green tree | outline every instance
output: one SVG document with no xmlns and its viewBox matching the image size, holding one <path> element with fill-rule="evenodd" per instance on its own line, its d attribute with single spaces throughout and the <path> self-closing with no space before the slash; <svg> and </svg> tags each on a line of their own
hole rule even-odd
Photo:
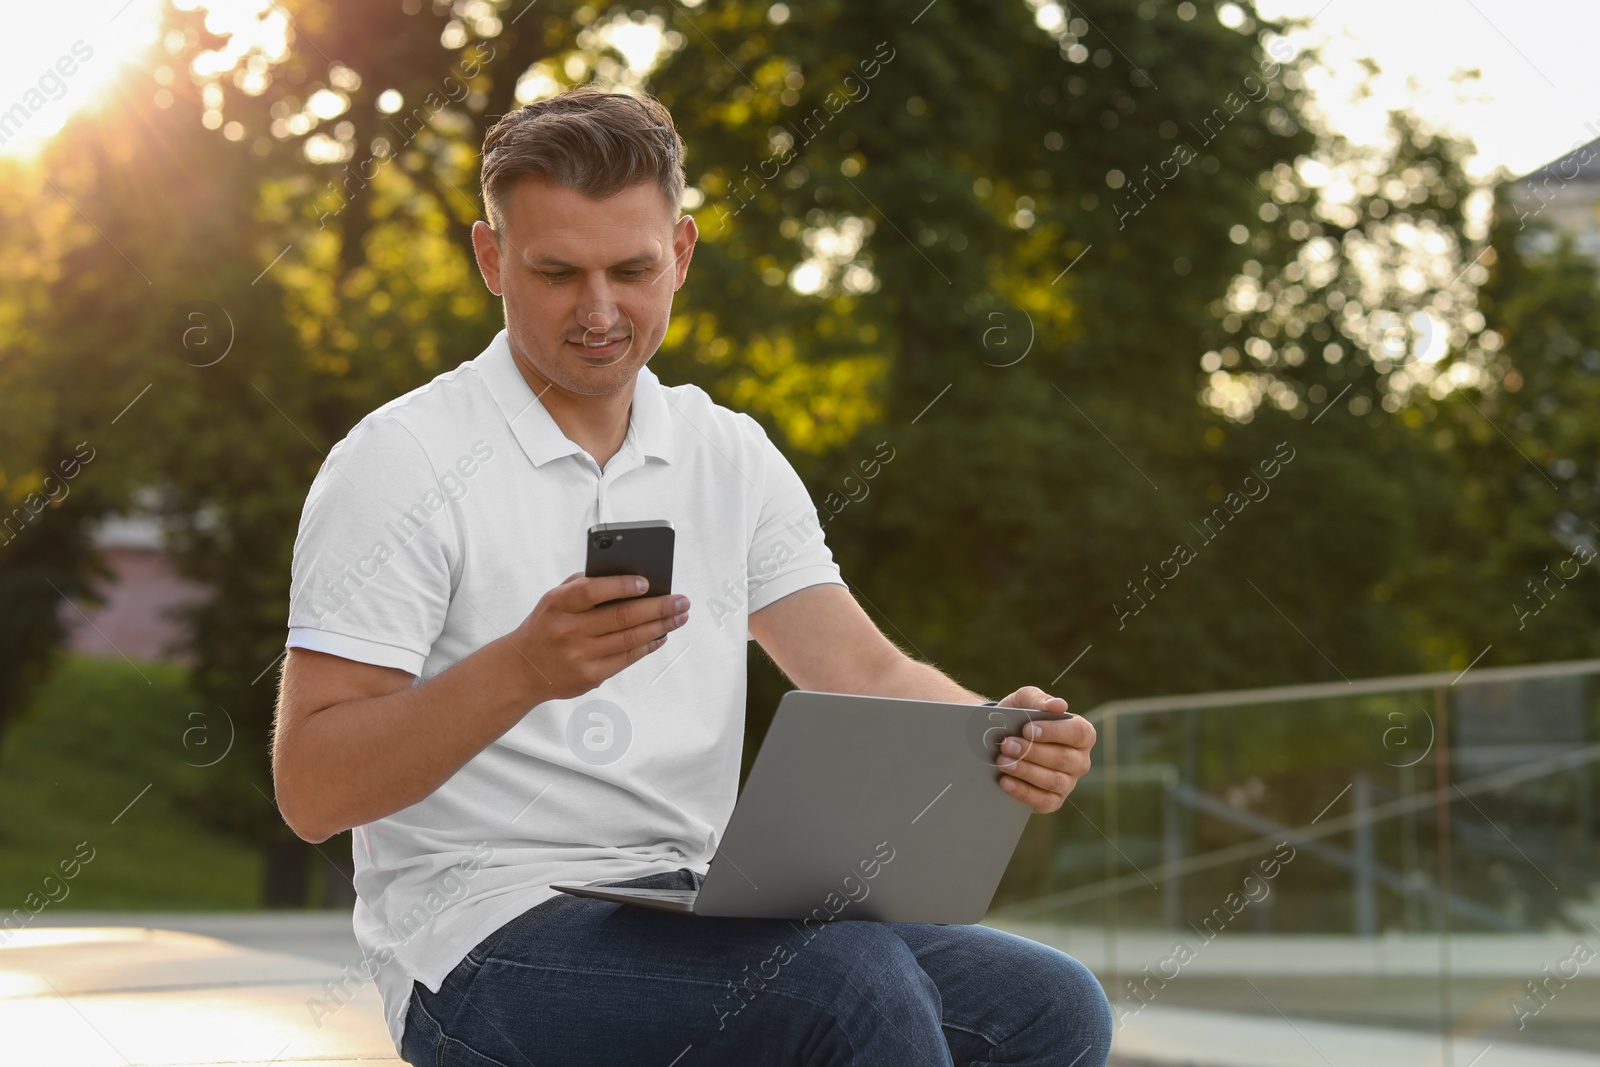
<svg viewBox="0 0 1600 1067">
<path fill-rule="evenodd" d="M 1482 316 L 1474 304 L 1478 273 L 1467 210 L 1475 187 L 1463 168 L 1470 145 L 1419 128 L 1403 114 L 1394 115 L 1388 145 L 1366 148 L 1326 136 L 1315 157 L 1272 175 L 1273 202 L 1262 210 L 1275 224 L 1251 240 L 1266 254 L 1248 264 L 1218 306 L 1223 334 L 1202 362 L 1206 400 L 1227 413 L 1306 419 L 1296 436 L 1308 455 L 1274 528 L 1241 541 L 1240 548 L 1258 563 L 1275 563 L 1276 578 L 1261 587 L 1306 636 L 1296 637 L 1280 619 L 1276 631 L 1296 642 L 1298 677 L 1340 678 L 1467 665 L 1466 641 L 1442 640 L 1434 624 L 1450 603 L 1413 596 L 1412 576 L 1432 565 L 1427 536 L 1455 507 L 1459 482 L 1419 429 L 1433 419 L 1456 371 L 1482 363 Z"/>
<path fill-rule="evenodd" d="M 124 497 L 92 464 L 107 441 L 87 426 L 75 404 L 74 377 L 65 370 L 60 341 L 53 328 L 52 279 L 62 271 L 87 267 L 84 258 L 59 257 L 58 248 L 75 222 L 68 205 L 26 166 L 7 162 L 0 169 L 0 282 L 0 390 L 6 412 L 0 419 L 0 606 L 0 747 L 13 720 L 26 709 L 43 679 L 58 661 L 72 609 L 63 602 L 67 597 L 90 605 L 97 600 L 95 582 L 110 575 L 89 541 L 91 524 Z"/>
<path fill-rule="evenodd" d="M 266 754 L 294 534 L 306 490 L 327 451 L 365 413 L 477 353 L 500 319 L 473 267 L 466 234 L 479 211 L 476 152 L 488 123 L 523 99 L 586 82 L 651 90 L 675 111 L 703 239 L 656 369 L 759 417 L 807 477 L 846 576 L 891 637 L 984 691 L 1051 684 L 1082 709 L 1107 696 L 1403 670 L 1434 650 L 1436 615 L 1425 596 L 1410 616 L 1388 603 L 1443 529 L 1461 469 L 1399 408 L 1385 409 L 1397 367 L 1372 353 L 1371 315 L 1419 309 L 1397 282 L 1409 232 L 1437 234 L 1439 272 L 1465 262 L 1462 211 L 1468 189 L 1454 145 L 1405 130 L 1389 151 L 1365 156 L 1308 127 L 1299 71 L 1252 10 L 1231 21 L 1151 2 L 866 5 L 717 2 L 640 6 L 293 0 L 273 9 L 289 28 L 287 52 L 238 50 L 206 31 L 202 12 L 168 10 L 159 48 L 106 109 L 73 123 L 41 164 L 84 215 L 65 213 L 48 274 L 0 373 L 26 356 L 56 406 L 38 424 L 106 433 L 103 485 L 153 489 L 183 572 L 214 590 L 192 617 L 196 691 L 238 724 L 236 755 L 199 800 L 215 822 L 268 850 L 281 870 L 306 860 L 271 810 Z M 1296 456 L 1212 543 L 1195 530 L 1286 442 Z M 1307 177 L 1307 159 L 1360 170 L 1357 200 L 1338 203 Z M 783 681 L 757 658 L 749 721 L 759 731 Z M 1467 346 L 1469 297 L 1430 280 L 1458 302 L 1445 318 Z M 1149 580 L 1185 541 L 1195 553 L 1174 579 Z M 662 45 L 652 62 L 629 55 L 654 30 Z M 1361 273 L 1363 249 L 1382 249 L 1375 279 Z M 271 899 L 305 899 L 294 876 Z"/>
<path fill-rule="evenodd" d="M 1570 239 L 1540 222 L 1525 226 L 1511 203 L 1513 187 L 1498 189 L 1496 219 L 1483 261 L 1493 269 L 1480 297 L 1494 349 L 1474 385 L 1446 399 L 1428 429 L 1432 447 L 1452 466 L 1461 488 L 1456 506 L 1428 542 L 1435 565 L 1420 577 L 1418 593 L 1433 604 L 1449 603 L 1454 610 L 1432 620 L 1436 632 L 1455 634 L 1476 651 L 1492 643 L 1498 662 L 1534 662 L 1592 657 L 1600 653 L 1600 586 L 1594 561 L 1600 548 L 1600 431 L 1592 414 L 1600 400 L 1600 283 L 1593 261 L 1577 252 Z"/>
</svg>

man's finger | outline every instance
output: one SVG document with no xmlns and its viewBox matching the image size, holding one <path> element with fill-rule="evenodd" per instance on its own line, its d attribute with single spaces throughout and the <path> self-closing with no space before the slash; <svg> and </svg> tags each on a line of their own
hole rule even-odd
<svg viewBox="0 0 1600 1067">
<path fill-rule="evenodd" d="M 602 638 L 613 634 L 627 632 L 649 624 L 659 624 L 687 614 L 689 607 L 688 598 L 681 594 L 670 594 L 663 596 L 646 598 L 606 605 L 590 610 L 582 616 L 581 630 L 592 637 Z"/>
<path fill-rule="evenodd" d="M 1049 792 L 1008 775 L 1001 775 L 1001 786 L 1012 796 L 1029 805 L 1035 811 L 1041 813 L 1050 813 L 1059 809 L 1064 801 L 1061 795 Z"/>
<path fill-rule="evenodd" d="M 594 646 L 601 656 L 606 657 L 627 653 L 635 648 L 656 643 L 666 635 L 680 627 L 687 618 L 686 612 L 650 618 L 634 626 L 600 635 Z"/>
<path fill-rule="evenodd" d="M 1066 745 L 1076 748 L 1091 748 L 1096 741 L 1096 731 L 1088 721 L 1078 716 L 1065 719 L 1040 719 L 1024 724 L 1019 733 L 1025 744 L 1030 741 Z"/>
<path fill-rule="evenodd" d="M 634 597 L 646 591 L 648 584 L 642 577 L 634 575 L 622 575 L 598 577 L 579 576 L 574 580 L 570 579 L 555 588 L 559 606 L 570 612 L 582 612 L 608 601 Z"/>
<path fill-rule="evenodd" d="M 666 642 L 666 636 L 664 635 L 644 644 L 637 645 L 618 654 L 606 657 L 598 662 L 605 677 L 610 677 L 633 663 L 663 647 Z"/>
<path fill-rule="evenodd" d="M 1000 701 L 1002 706 L 1026 708 L 1056 712 L 1065 712 L 1069 708 L 1066 699 L 1049 694 L 1036 686 L 1024 686 Z"/>
<path fill-rule="evenodd" d="M 596 579 L 579 573 L 570 576 L 549 591 L 546 596 L 552 606 L 566 613 L 581 613 L 606 600 L 637 595 L 637 576 L 609 576 Z"/>
<path fill-rule="evenodd" d="M 1077 758 L 1066 763 L 1046 763 L 1028 759 L 1014 760 L 1002 756 L 996 762 L 996 767 L 1003 773 L 1018 777 L 1049 791 L 1070 791 L 1078 780 L 1089 774 L 1090 764 L 1088 756 L 1080 752 Z"/>
<path fill-rule="evenodd" d="M 1076 775 L 1086 773 L 1090 765 L 1089 750 L 1079 747 L 1030 741 L 1023 739 L 1018 742 L 1019 749 L 1016 753 L 1009 752 L 1003 743 L 998 759 L 1005 770 L 1004 763 L 1010 761 L 1024 761 L 1067 771 Z"/>
</svg>

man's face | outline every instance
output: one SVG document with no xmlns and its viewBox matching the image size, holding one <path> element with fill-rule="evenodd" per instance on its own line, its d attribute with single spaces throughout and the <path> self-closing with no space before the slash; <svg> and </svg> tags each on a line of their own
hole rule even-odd
<svg viewBox="0 0 1600 1067">
<path fill-rule="evenodd" d="M 535 175 L 518 179 L 504 207 L 503 231 L 497 234 L 481 221 L 474 226 L 473 237 L 479 265 L 490 291 L 504 299 L 509 345 L 524 371 L 568 395 L 599 396 L 631 386 L 638 370 L 659 348 L 668 326 L 673 295 L 684 280 L 698 232 L 692 217 L 675 218 L 664 194 L 653 182 L 636 184 L 603 201 Z"/>
</svg>

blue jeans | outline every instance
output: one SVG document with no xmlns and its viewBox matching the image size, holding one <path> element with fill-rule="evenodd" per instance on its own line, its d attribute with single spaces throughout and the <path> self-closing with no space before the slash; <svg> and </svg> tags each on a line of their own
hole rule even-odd
<svg viewBox="0 0 1600 1067">
<path fill-rule="evenodd" d="M 447 976 L 437 995 L 416 982 L 407 1018 L 402 1055 L 414 1067 L 774 1067 L 778 1065 L 1052 1065 L 1056 1067 L 1104 1067 L 1110 1051 L 1112 1019 L 1107 999 L 1092 973 L 1065 953 L 989 928 L 845 921 L 806 926 L 783 920 L 695 918 L 562 894 L 527 911 L 485 939 Z M 682 889 L 699 887 L 700 875 L 683 869 L 616 884 Z"/>
</svg>

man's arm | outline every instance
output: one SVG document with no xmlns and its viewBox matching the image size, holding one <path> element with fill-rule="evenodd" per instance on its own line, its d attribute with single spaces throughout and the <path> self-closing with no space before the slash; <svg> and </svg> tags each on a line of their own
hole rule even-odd
<svg viewBox="0 0 1600 1067">
<path fill-rule="evenodd" d="M 956 703 L 982 703 L 986 698 L 964 688 L 933 666 L 913 660 L 884 636 L 844 585 L 825 583 L 810 586 L 784 597 L 749 616 L 750 633 L 797 688 L 812 691 L 899 697 Z"/>
<path fill-rule="evenodd" d="M 956 703 L 982 703 L 985 698 L 964 688 L 931 665 L 913 661 L 883 635 L 844 585 L 829 583 L 810 586 L 783 597 L 749 616 L 750 633 L 791 681 L 803 690 L 897 697 Z M 1000 759 L 1001 785 L 1010 793 L 1042 813 L 1057 810 L 1090 765 L 1089 753 L 1096 737 L 1093 727 L 1079 716 L 1067 720 L 1029 723 L 1020 737 L 1004 741 Z M 1006 706 L 1066 712 L 1067 702 L 1029 685 L 999 701 Z"/>
<path fill-rule="evenodd" d="M 642 592 L 643 580 L 632 576 L 589 578 L 575 575 L 546 594 L 515 631 L 482 647 L 418 687 L 409 673 L 298 648 L 289 650 L 280 689 L 271 757 L 279 812 L 301 838 L 314 842 L 393 813 L 425 798 L 541 702 L 581 695 L 657 648 L 687 619 L 688 598 L 671 595 L 598 606 L 602 602 Z"/>
</svg>

